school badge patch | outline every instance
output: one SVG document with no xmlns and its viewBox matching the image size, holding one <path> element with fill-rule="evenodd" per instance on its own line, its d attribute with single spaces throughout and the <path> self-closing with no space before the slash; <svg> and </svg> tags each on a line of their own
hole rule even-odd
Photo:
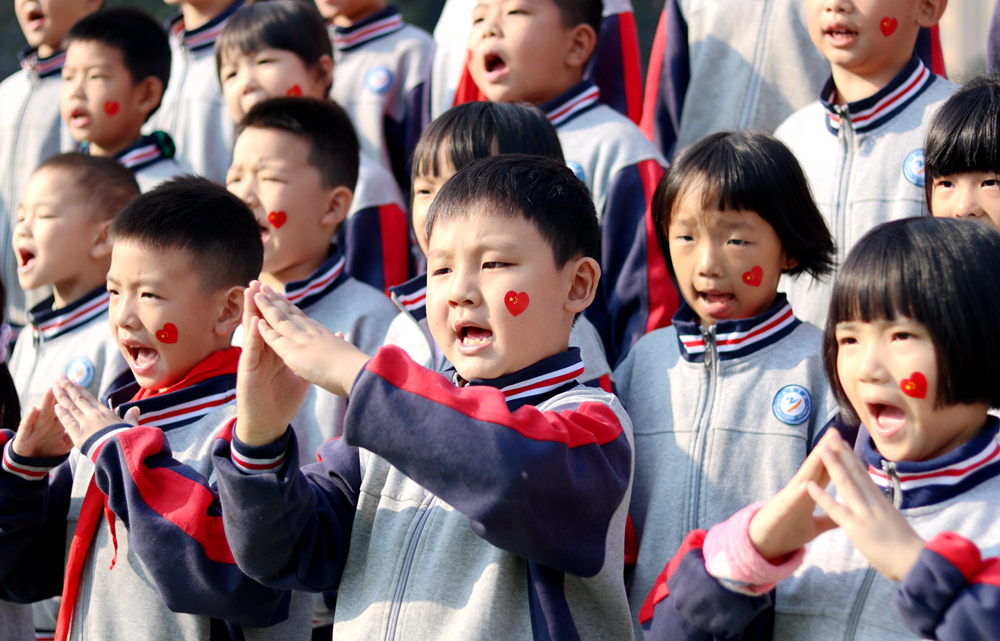
<svg viewBox="0 0 1000 641">
<path fill-rule="evenodd" d="M 810 417 L 812 410 L 811 394 L 803 387 L 796 385 L 789 385 L 780 389 L 773 398 L 772 405 L 772 412 L 779 421 L 789 425 L 798 425 L 805 422 Z"/>
<path fill-rule="evenodd" d="M 924 154 L 923 149 L 917 149 L 909 153 L 906 157 L 903 164 L 903 172 L 904 176 L 908 181 L 917 186 L 922 188 L 925 184 L 925 177 Z"/>
<path fill-rule="evenodd" d="M 93 382 L 95 371 L 94 366 L 90 360 L 83 356 L 78 356 L 70 362 L 65 371 L 66 377 L 84 387 L 88 386 Z"/>
<path fill-rule="evenodd" d="M 367 88 L 371 91 L 377 94 L 383 94 L 389 91 L 393 84 L 394 78 L 392 72 L 388 69 L 384 67 L 379 67 L 370 71 L 367 76 L 365 83 Z"/>
<path fill-rule="evenodd" d="M 586 182 L 586 173 L 582 165 L 574 161 L 570 160 L 566 162 L 567 167 L 571 169 L 576 176 L 583 182 Z"/>
</svg>

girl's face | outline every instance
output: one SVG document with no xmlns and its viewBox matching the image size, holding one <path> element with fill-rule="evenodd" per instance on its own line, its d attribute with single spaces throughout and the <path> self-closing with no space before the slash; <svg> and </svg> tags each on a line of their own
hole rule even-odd
<svg viewBox="0 0 1000 641">
<path fill-rule="evenodd" d="M 289 96 L 324 98 L 332 77 L 332 59 L 325 55 L 310 68 L 295 52 L 285 50 L 268 48 L 245 55 L 237 55 L 233 52 L 227 52 L 222 56 L 219 71 L 226 106 L 235 122 L 239 122 L 248 111 L 256 104 L 270 98 Z"/>
<path fill-rule="evenodd" d="M 934 178 L 929 206 L 935 217 L 971 218 L 986 223 L 1000 233 L 1000 182 L 996 173 L 982 172 L 968 172 Z"/>
<path fill-rule="evenodd" d="M 416 176 L 413 183 L 412 221 L 418 243 L 424 255 L 428 253 L 428 242 L 424 229 L 429 209 L 436 195 L 441 188 L 456 172 L 448 156 L 444 150 L 445 145 L 442 145 L 438 160 L 438 175 L 434 176 L 429 174 Z"/>
<path fill-rule="evenodd" d="M 724 211 L 702 208 L 703 187 L 700 181 L 683 189 L 678 197 L 667 233 L 671 260 L 682 293 L 705 327 L 713 326 L 717 321 L 752 318 L 767 310 L 775 300 L 778 282 L 782 272 L 794 266 L 794 262 L 786 257 L 780 239 L 771 225 L 754 211 Z"/>
<path fill-rule="evenodd" d="M 908 318 L 898 317 L 890 320 L 840 322 L 835 328 L 838 377 L 848 399 L 872 437 L 877 449 L 886 459 L 894 461 L 924 461 L 940 456 L 972 439 L 984 424 L 988 407 L 984 404 L 936 407 L 938 384 L 937 353 L 927 326 Z"/>
</svg>

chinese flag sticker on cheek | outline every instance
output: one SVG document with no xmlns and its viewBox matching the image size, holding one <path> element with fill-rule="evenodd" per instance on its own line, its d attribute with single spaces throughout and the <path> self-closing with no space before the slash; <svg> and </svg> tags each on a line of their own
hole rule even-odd
<svg viewBox="0 0 1000 641">
<path fill-rule="evenodd" d="M 901 391 L 906 395 L 915 398 L 922 399 L 926 397 L 927 391 L 927 381 L 924 375 L 919 372 L 914 372 L 910 377 L 901 381 L 900 384 Z"/>
<path fill-rule="evenodd" d="M 156 338 L 163 343 L 170 343 L 168 344 L 176 343 L 178 338 L 178 331 L 175 325 L 171 323 L 166 323 L 163 327 L 155 333 Z"/>
<path fill-rule="evenodd" d="M 529 295 L 525 292 L 518 293 L 512 290 L 505 295 L 505 304 L 510 313 L 515 317 L 525 311 L 529 303 Z"/>
</svg>

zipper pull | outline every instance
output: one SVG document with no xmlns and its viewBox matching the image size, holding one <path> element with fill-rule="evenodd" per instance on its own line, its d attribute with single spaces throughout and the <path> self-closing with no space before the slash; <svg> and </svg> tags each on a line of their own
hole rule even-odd
<svg viewBox="0 0 1000 641">
<path fill-rule="evenodd" d="M 715 327 L 714 325 L 703 331 L 705 347 L 705 359 L 704 361 L 706 369 L 711 368 L 717 358 L 717 347 L 715 339 Z"/>
<path fill-rule="evenodd" d="M 901 507 L 903 496 L 901 484 L 896 467 L 896 463 L 891 461 L 882 460 L 881 465 L 882 469 L 889 477 L 892 484 L 890 491 L 890 497 L 894 506 L 898 511 Z"/>
</svg>

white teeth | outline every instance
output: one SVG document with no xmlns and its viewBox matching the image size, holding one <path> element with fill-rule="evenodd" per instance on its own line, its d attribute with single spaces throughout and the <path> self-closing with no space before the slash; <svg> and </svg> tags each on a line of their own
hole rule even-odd
<svg viewBox="0 0 1000 641">
<path fill-rule="evenodd" d="M 478 339 L 467 337 L 463 337 L 463 344 L 468 345 L 479 345 L 488 341 L 485 339 Z"/>
</svg>

